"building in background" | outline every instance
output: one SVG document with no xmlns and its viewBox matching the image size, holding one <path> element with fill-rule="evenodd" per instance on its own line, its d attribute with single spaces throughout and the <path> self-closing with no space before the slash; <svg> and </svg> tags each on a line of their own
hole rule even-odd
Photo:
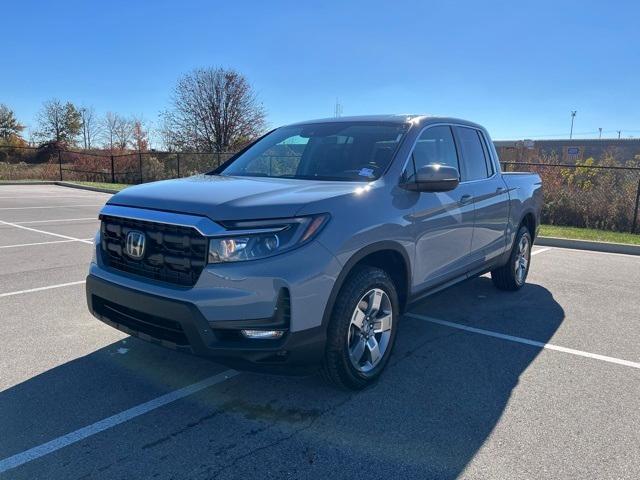
<svg viewBox="0 0 640 480">
<path fill-rule="evenodd" d="M 494 141 L 494 143 L 499 154 L 501 162 L 534 162 L 543 157 L 547 157 L 555 154 L 560 163 L 572 163 L 589 158 L 599 159 L 605 156 L 611 156 L 617 159 L 621 165 L 625 165 L 631 160 L 640 155 L 640 139 L 580 139 L 546 140 Z"/>
</svg>

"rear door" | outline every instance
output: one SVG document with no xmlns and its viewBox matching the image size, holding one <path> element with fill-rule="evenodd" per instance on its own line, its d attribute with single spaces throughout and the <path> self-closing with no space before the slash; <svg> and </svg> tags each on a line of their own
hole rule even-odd
<svg viewBox="0 0 640 480">
<path fill-rule="evenodd" d="M 473 231 L 474 210 L 471 192 L 473 186 L 461 184 L 456 189 L 446 192 L 413 192 L 408 195 L 416 196 L 412 222 L 414 226 L 416 251 L 414 266 L 414 283 L 416 290 L 427 288 L 465 273 L 470 263 L 471 242 Z M 424 129 L 415 144 L 407 165 L 406 176 L 410 177 L 416 169 L 431 163 L 436 163 L 454 166 L 461 170 L 451 125 L 433 125 Z"/>
<path fill-rule="evenodd" d="M 456 126 L 455 131 L 462 155 L 463 169 L 463 184 L 470 188 L 470 193 L 473 197 L 475 212 L 474 230 L 471 248 L 471 254 L 474 262 L 480 263 L 485 262 L 503 253 L 506 247 L 505 234 L 509 211 L 509 195 L 505 184 L 493 158 L 487 140 L 482 130 L 470 127 Z"/>
</svg>

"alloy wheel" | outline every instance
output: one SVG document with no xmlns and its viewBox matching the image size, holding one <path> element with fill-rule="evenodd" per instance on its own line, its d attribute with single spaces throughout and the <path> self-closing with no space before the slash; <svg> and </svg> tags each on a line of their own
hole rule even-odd
<svg viewBox="0 0 640 480">
<path fill-rule="evenodd" d="M 353 366 L 359 371 L 363 373 L 369 372 L 378 365 L 388 348 L 391 336 L 391 331 L 393 324 L 393 316 L 391 302 L 386 292 L 378 287 L 366 292 L 359 301 L 352 315 L 347 340 L 350 360 Z"/>
</svg>

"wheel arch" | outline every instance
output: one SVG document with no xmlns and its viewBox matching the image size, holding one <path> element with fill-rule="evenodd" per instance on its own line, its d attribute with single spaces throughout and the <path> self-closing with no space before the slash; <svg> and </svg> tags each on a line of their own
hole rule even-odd
<svg viewBox="0 0 640 480">
<path fill-rule="evenodd" d="M 381 241 L 367 246 L 358 251 L 349 258 L 335 282 L 326 305 L 322 321 L 323 328 L 327 326 L 334 308 L 337 297 L 343 285 L 355 268 L 361 265 L 375 266 L 384 269 L 391 277 L 397 290 L 401 313 L 407 303 L 411 282 L 411 266 L 408 253 L 401 244 L 391 241 Z"/>
<path fill-rule="evenodd" d="M 535 240 L 538 224 L 536 217 L 533 211 L 525 211 L 519 224 L 518 230 L 522 226 L 526 226 L 531 234 L 532 240 Z"/>
</svg>

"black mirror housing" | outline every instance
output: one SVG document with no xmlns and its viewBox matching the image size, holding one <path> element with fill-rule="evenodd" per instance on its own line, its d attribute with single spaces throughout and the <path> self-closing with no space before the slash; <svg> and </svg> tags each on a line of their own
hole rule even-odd
<svg viewBox="0 0 640 480">
<path fill-rule="evenodd" d="M 457 168 L 448 165 L 434 164 L 430 164 L 423 167 L 418 170 L 413 181 L 403 184 L 402 187 L 411 191 L 428 192 L 443 192 L 453 190 L 458 186 L 460 180 L 459 176 L 459 172 Z"/>
</svg>

